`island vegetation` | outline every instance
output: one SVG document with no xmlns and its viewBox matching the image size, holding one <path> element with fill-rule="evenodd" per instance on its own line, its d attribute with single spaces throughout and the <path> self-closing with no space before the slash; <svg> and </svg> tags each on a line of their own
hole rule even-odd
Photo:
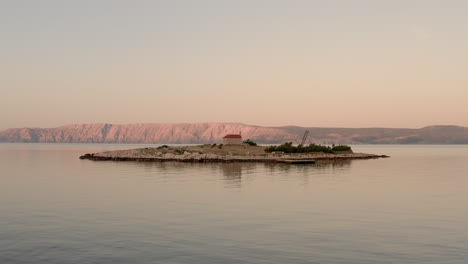
<svg viewBox="0 0 468 264">
<path fill-rule="evenodd" d="M 352 152 L 351 147 L 346 145 L 336 145 L 328 146 L 312 144 L 306 145 L 300 145 L 294 146 L 292 142 L 287 142 L 283 144 L 275 146 L 270 146 L 265 148 L 265 152 L 271 153 L 275 152 L 292 153 L 326 153 L 335 154 L 338 152 Z"/>
<path fill-rule="evenodd" d="M 257 143 L 249 139 L 246 140 L 242 142 L 245 144 L 247 144 L 251 146 L 257 146 Z"/>
</svg>

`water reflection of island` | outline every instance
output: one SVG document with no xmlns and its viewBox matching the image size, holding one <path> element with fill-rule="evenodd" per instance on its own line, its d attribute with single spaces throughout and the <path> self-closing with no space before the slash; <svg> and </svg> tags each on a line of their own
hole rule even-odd
<svg viewBox="0 0 468 264">
<path fill-rule="evenodd" d="M 226 188 L 242 188 L 242 182 L 245 181 L 247 176 L 261 170 L 267 171 L 271 175 L 282 177 L 301 179 L 305 184 L 314 177 L 328 175 L 332 175 L 336 176 L 347 172 L 351 169 L 352 160 L 341 160 L 333 162 L 319 162 L 313 165 L 296 165 L 267 163 L 231 163 L 217 164 L 222 172 L 223 177 L 222 179 Z"/>
<path fill-rule="evenodd" d="M 303 185 L 307 185 L 311 182 L 318 181 L 329 180 L 332 178 L 339 178 L 341 174 L 342 176 L 349 172 L 352 162 L 351 160 L 339 160 L 341 161 L 327 162 L 319 162 L 313 165 L 300 165 L 278 164 L 264 164 L 265 168 L 272 177 L 280 180 L 295 181 Z"/>
<path fill-rule="evenodd" d="M 336 160 L 338 161 L 328 162 L 320 161 L 313 165 L 300 165 L 278 164 L 265 164 L 265 168 L 267 168 L 271 173 L 286 172 L 292 171 L 297 172 L 302 172 L 307 174 L 315 172 L 320 173 L 326 173 L 326 171 L 331 171 L 335 172 L 341 170 L 345 171 L 350 169 L 352 162 L 351 160 Z"/>
<path fill-rule="evenodd" d="M 252 163 L 248 164 L 244 163 L 226 163 L 222 164 L 219 164 L 223 174 L 223 180 L 226 185 L 226 187 L 231 188 L 241 188 L 242 186 L 242 176 L 243 170 L 246 171 L 250 171 L 256 168 L 256 164 Z"/>
<path fill-rule="evenodd" d="M 333 162 L 318 162 L 312 165 L 294 165 L 279 163 L 244 163 L 240 162 L 224 163 L 191 163 L 169 162 L 154 162 L 156 163 L 143 162 L 119 163 L 113 164 L 124 167 L 132 164 L 140 167 L 143 166 L 145 170 L 150 173 L 156 171 L 160 172 L 158 177 L 174 180 L 174 177 L 181 177 L 181 175 L 196 174 L 203 171 L 219 179 L 226 188 L 242 188 L 244 183 L 254 180 L 260 180 L 253 176 L 259 175 L 264 177 L 268 177 L 273 180 L 278 179 L 278 180 L 297 181 L 307 184 L 311 181 L 328 179 L 331 177 L 335 178 L 348 173 L 351 168 L 354 161 L 350 160 L 338 160 Z"/>
</svg>

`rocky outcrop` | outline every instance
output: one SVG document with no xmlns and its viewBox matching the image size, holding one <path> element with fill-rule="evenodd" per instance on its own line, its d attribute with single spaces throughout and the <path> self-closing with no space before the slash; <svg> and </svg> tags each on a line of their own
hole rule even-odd
<svg viewBox="0 0 468 264">
<path fill-rule="evenodd" d="M 305 130 L 310 131 L 307 143 L 332 144 L 468 144 L 468 128 L 456 126 L 432 126 L 419 129 L 375 128 L 323 128 L 290 126 L 280 127 L 265 127 L 233 123 L 199 123 L 195 124 L 129 124 L 125 125 L 103 124 L 78 124 L 63 126 L 55 128 L 18 128 L 5 130 L 0 132 L 0 142 L 64 143 L 110 143 L 183 144 L 219 143 L 224 135 L 228 133 L 237 133 L 241 132 L 244 139 L 248 138 L 260 143 L 277 143 L 290 142 L 299 143 Z"/>
<path fill-rule="evenodd" d="M 89 153 L 81 156 L 78 158 L 96 161 L 127 161 L 150 162 L 165 162 L 169 161 L 206 163 L 207 162 L 250 162 L 304 164 L 312 164 L 318 161 L 334 161 L 341 160 L 388 158 L 388 156 L 371 154 L 359 153 L 325 154 L 327 153 L 303 154 L 275 154 L 251 155 L 240 155 L 208 153 L 202 153 L 191 150 L 191 147 L 178 147 L 161 150 L 158 148 L 144 148 L 125 150 L 120 150 L 97 153 Z"/>
</svg>

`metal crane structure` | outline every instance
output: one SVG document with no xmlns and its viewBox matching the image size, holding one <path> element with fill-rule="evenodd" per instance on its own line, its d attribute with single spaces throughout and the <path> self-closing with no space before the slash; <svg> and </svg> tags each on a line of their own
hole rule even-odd
<svg viewBox="0 0 468 264">
<path fill-rule="evenodd" d="M 309 132 L 310 131 L 306 130 L 303 136 L 300 146 L 303 146 L 307 138 Z"/>
</svg>

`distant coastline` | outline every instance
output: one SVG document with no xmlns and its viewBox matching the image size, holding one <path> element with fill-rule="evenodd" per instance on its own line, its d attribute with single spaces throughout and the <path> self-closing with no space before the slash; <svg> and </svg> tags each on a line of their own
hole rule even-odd
<svg viewBox="0 0 468 264">
<path fill-rule="evenodd" d="M 306 129 L 310 131 L 307 143 L 328 144 L 346 144 L 350 145 L 369 144 L 468 144 L 468 128 L 457 126 L 431 126 L 418 129 L 396 128 L 327 128 L 288 126 L 278 127 L 265 127 L 235 123 L 196 123 L 192 124 L 131 124 L 125 125 L 103 124 L 79 124 L 69 125 L 53 128 L 16 128 L 0 131 L 0 142 L 43 143 L 105 143 L 128 144 L 193 144 L 220 143 L 220 138 L 227 133 L 242 133 L 243 137 L 253 140 L 261 144 L 277 144 L 288 142 L 299 143 Z"/>
</svg>

